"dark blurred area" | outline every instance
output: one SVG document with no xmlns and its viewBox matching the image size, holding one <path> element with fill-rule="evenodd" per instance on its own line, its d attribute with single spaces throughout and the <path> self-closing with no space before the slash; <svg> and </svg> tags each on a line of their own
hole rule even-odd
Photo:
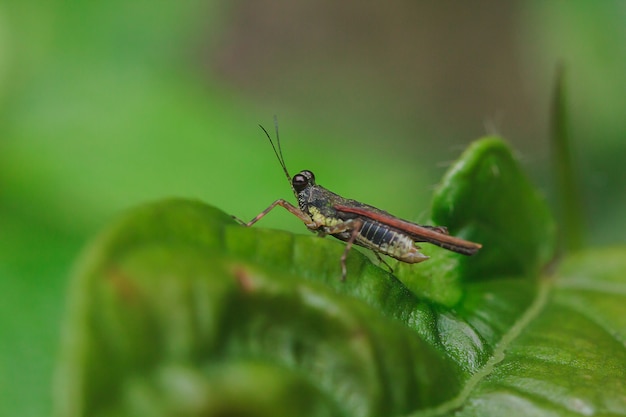
<svg viewBox="0 0 626 417">
<path fill-rule="evenodd" d="M 395 2 L 393 7 L 381 2 L 338 3 L 329 1 L 312 4 L 296 4 L 286 1 L 240 2 L 232 10 L 233 20 L 209 61 L 210 68 L 215 69 L 218 76 L 264 100 L 275 98 L 297 101 L 304 112 L 330 121 L 339 109 L 357 120 L 355 129 L 365 126 L 389 125 L 393 131 L 445 131 L 450 135 L 459 130 L 475 136 L 485 134 L 485 123 L 506 123 L 508 129 L 539 142 L 537 124 L 529 68 L 524 67 L 524 45 L 517 45 L 521 32 L 518 2 L 481 1 L 469 3 L 447 2 Z M 506 114 L 507 120 L 496 120 Z"/>
<path fill-rule="evenodd" d="M 51 407 L 50 389 L 71 265 L 91 236 L 125 208 L 173 195 L 199 199 L 243 218 L 251 218 L 277 198 L 291 198 L 290 190 L 258 123 L 272 130 L 273 114 L 278 116 L 286 161 L 291 172 L 307 168 L 316 171 L 318 182 L 342 194 L 380 207 L 401 217 L 414 219 L 428 211 L 431 190 L 447 167 L 471 141 L 486 134 L 501 134 L 518 150 L 521 162 L 548 199 L 553 200 L 549 145 L 550 102 L 557 63 L 563 64 L 574 162 L 586 219 L 587 245 L 624 244 L 626 200 L 623 160 L 626 150 L 626 2 L 493 1 L 297 2 L 278 0 L 217 2 L 27 1 L 0 4 L 0 295 L 0 415 L 48 415 Z M 307 233 L 302 225 L 287 213 L 272 214 L 259 225 Z"/>
</svg>

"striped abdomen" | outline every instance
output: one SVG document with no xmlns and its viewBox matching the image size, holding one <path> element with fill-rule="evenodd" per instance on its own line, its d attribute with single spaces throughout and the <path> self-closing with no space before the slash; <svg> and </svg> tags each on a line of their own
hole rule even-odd
<svg viewBox="0 0 626 417">
<path fill-rule="evenodd" d="M 428 257 L 418 252 L 413 239 L 407 235 L 398 230 L 381 223 L 367 219 L 366 218 L 356 238 L 355 243 L 359 245 L 387 255 L 407 263 L 416 263 L 428 259 Z"/>
</svg>

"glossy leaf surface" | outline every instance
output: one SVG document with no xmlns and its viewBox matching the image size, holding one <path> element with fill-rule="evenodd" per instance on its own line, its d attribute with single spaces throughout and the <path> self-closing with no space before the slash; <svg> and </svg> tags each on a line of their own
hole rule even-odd
<svg viewBox="0 0 626 417">
<path fill-rule="evenodd" d="M 339 260 L 344 245 L 334 240 L 239 225 L 226 214 L 201 202 L 169 200 L 138 208 L 104 231 L 90 246 L 75 274 L 56 389 L 57 409 L 61 416 L 112 415 L 217 415 L 329 415 L 364 416 L 393 415 L 535 415 L 626 414 L 626 360 L 625 283 L 626 249 L 575 254 L 549 273 L 554 247 L 554 228 L 549 212 L 502 140 L 491 138 L 476 142 L 451 169 L 434 198 L 432 218 L 455 234 L 485 245 L 478 256 L 467 258 L 436 248 L 426 250 L 433 258 L 422 264 L 396 267 L 395 276 L 373 264 L 368 257 L 357 251 L 349 253 L 347 282 L 340 282 Z"/>
</svg>

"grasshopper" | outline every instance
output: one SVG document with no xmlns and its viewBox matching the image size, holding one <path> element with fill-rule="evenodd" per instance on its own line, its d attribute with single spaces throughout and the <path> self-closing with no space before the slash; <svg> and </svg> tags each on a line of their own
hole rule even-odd
<svg viewBox="0 0 626 417">
<path fill-rule="evenodd" d="M 300 219 L 308 229 L 322 237 L 330 235 L 347 243 L 340 260 L 342 274 L 340 280 L 345 281 L 347 273 L 346 260 L 353 244 L 372 250 L 376 257 L 392 271 L 391 267 L 381 258 L 380 253 L 409 264 L 418 263 L 430 258 L 420 252 L 416 242 L 426 242 L 465 255 L 474 255 L 483 245 L 454 237 L 449 235 L 446 227 L 421 225 L 400 219 L 383 210 L 336 194 L 317 184 L 313 172 L 304 170 L 291 177 L 285 163 L 276 124 L 276 145 L 264 127 L 260 126 L 268 139 L 298 201 L 298 208 L 284 199 L 275 200 L 270 206 L 248 222 L 234 218 L 247 227 L 251 226 L 261 219 L 277 206 L 282 207 Z"/>
</svg>

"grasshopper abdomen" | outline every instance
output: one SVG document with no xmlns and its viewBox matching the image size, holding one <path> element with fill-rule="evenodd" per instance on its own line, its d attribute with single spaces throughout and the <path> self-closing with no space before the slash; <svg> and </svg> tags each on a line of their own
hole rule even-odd
<svg viewBox="0 0 626 417">
<path fill-rule="evenodd" d="M 429 258 L 418 251 L 419 247 L 415 246 L 414 240 L 408 235 L 399 230 L 376 221 L 368 219 L 359 219 L 362 224 L 353 242 L 358 245 L 369 249 L 378 254 L 378 253 L 386 255 L 407 263 L 419 263 Z M 347 232 L 332 235 L 344 241 L 349 241 L 353 233 Z"/>
</svg>

